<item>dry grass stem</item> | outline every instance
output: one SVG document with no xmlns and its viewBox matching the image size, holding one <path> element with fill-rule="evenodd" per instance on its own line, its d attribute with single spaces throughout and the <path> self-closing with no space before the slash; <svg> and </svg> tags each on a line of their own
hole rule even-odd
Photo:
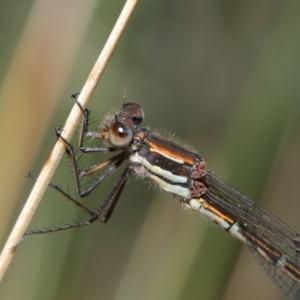
<svg viewBox="0 0 300 300">
<path fill-rule="evenodd" d="M 13 255 L 17 248 L 17 245 L 22 238 L 46 189 L 61 158 L 65 150 L 65 145 L 59 138 L 45 163 L 37 180 L 11 233 L 4 247 L 0 257 L 0 282 L 3 277 L 13 256 Z M 86 82 L 78 98 L 78 100 L 84 108 L 86 107 L 101 77 L 128 22 L 139 0 L 127 0 L 127 1 L 109 37 L 99 57 Z M 62 134 L 65 139 L 69 141 L 73 134 L 81 117 L 81 113 L 76 104 L 74 106 L 62 129 Z"/>
</svg>

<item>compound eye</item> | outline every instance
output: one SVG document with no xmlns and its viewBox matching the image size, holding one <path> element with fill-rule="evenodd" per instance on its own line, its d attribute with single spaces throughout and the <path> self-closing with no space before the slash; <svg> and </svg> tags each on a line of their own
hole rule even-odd
<svg viewBox="0 0 300 300">
<path fill-rule="evenodd" d="M 135 103 L 125 103 L 123 106 L 123 111 L 122 109 L 123 115 L 123 116 L 129 119 L 131 119 L 134 124 L 134 125 L 138 125 L 143 121 L 144 117 L 144 113 L 142 107 Z"/>
<path fill-rule="evenodd" d="M 131 141 L 132 141 L 133 135 L 132 131 L 124 124 L 120 122 L 114 122 L 110 127 L 108 131 L 108 138 L 111 144 L 117 147 L 124 147 L 128 146 Z"/>
</svg>

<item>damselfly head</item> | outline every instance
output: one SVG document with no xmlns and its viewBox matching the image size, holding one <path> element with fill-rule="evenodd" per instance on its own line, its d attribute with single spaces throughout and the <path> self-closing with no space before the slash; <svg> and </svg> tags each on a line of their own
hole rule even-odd
<svg viewBox="0 0 300 300">
<path fill-rule="evenodd" d="M 111 113 L 104 118 L 104 121 L 100 129 L 100 133 L 103 139 L 111 144 L 116 147 L 123 148 L 128 146 L 131 142 L 133 138 L 135 127 L 143 121 L 144 115 L 143 109 L 137 104 L 133 103 L 124 103 L 121 111 L 117 113 Z"/>
</svg>

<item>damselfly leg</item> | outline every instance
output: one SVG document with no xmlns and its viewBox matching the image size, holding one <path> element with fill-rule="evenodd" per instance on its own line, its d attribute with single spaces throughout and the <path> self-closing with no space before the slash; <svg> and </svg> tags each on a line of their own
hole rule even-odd
<svg viewBox="0 0 300 300">
<path fill-rule="evenodd" d="M 122 152 L 110 158 L 105 161 L 84 170 L 80 169 L 73 144 L 70 143 L 62 137 L 60 128 L 56 128 L 56 133 L 57 137 L 63 140 L 66 145 L 66 153 L 72 164 L 74 172 L 77 192 L 80 198 L 86 197 L 96 189 L 103 181 L 114 173 L 126 159 L 126 154 Z M 56 190 L 68 200 L 80 208 L 81 210 L 90 215 L 90 219 L 87 221 L 59 227 L 55 227 L 42 230 L 37 230 L 27 231 L 24 236 L 25 237 L 33 234 L 37 234 L 53 232 L 75 228 L 92 224 L 93 223 L 98 220 L 104 223 L 108 221 L 116 205 L 129 176 L 131 172 L 130 162 L 126 167 L 118 180 L 114 185 L 109 194 L 95 212 L 83 205 L 68 193 L 63 190 L 60 186 L 51 183 L 48 185 Z M 93 132 L 88 130 L 89 118 L 90 113 L 88 109 L 83 109 L 78 101 L 76 96 L 72 95 L 83 114 L 83 120 L 80 132 L 79 144 L 79 148 L 82 153 L 104 153 L 118 151 L 119 149 L 115 147 L 85 147 L 83 145 L 85 137 L 102 138 L 98 132 Z M 105 170 L 95 181 L 90 184 L 88 188 L 82 190 L 81 179 L 89 176 L 105 169 Z M 36 179 L 36 178 L 29 173 L 29 177 Z"/>
</svg>

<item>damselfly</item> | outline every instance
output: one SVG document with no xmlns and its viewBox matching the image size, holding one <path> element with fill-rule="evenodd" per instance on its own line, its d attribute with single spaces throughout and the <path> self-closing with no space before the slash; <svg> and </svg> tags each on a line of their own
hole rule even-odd
<svg viewBox="0 0 300 300">
<path fill-rule="evenodd" d="M 149 178 L 162 189 L 174 196 L 186 209 L 200 214 L 227 231 L 234 237 L 248 245 L 253 254 L 263 269 L 288 299 L 300 299 L 300 236 L 273 215 L 258 203 L 253 201 L 243 193 L 225 183 L 207 168 L 205 160 L 197 153 L 187 146 L 179 145 L 176 140 L 151 133 L 149 129 L 138 127 L 144 117 L 144 112 L 138 104 L 132 103 L 125 103 L 120 111 L 107 114 L 98 132 L 88 131 L 90 111 L 84 108 L 77 101 L 78 107 L 82 110 L 83 118 L 80 135 L 79 148 L 84 153 L 103 153 L 117 152 L 119 153 L 102 162 L 85 170 L 80 169 L 75 155 L 74 146 L 65 140 L 57 129 L 57 134 L 67 145 L 66 152 L 73 164 L 79 197 L 86 197 L 98 187 L 105 179 L 111 175 L 126 161 L 126 167 L 106 198 L 96 211 L 91 210 L 76 200 L 56 185 L 51 185 L 69 200 L 91 216 L 87 221 L 61 227 L 37 231 L 29 231 L 25 235 L 58 231 L 89 225 L 98 220 L 105 223 L 109 220 L 130 174 L 133 169 L 141 178 Z M 84 147 L 84 141 L 86 137 L 102 140 L 108 144 L 104 147 Z M 84 190 L 81 184 L 81 179 L 101 171 L 101 175 Z"/>
</svg>

